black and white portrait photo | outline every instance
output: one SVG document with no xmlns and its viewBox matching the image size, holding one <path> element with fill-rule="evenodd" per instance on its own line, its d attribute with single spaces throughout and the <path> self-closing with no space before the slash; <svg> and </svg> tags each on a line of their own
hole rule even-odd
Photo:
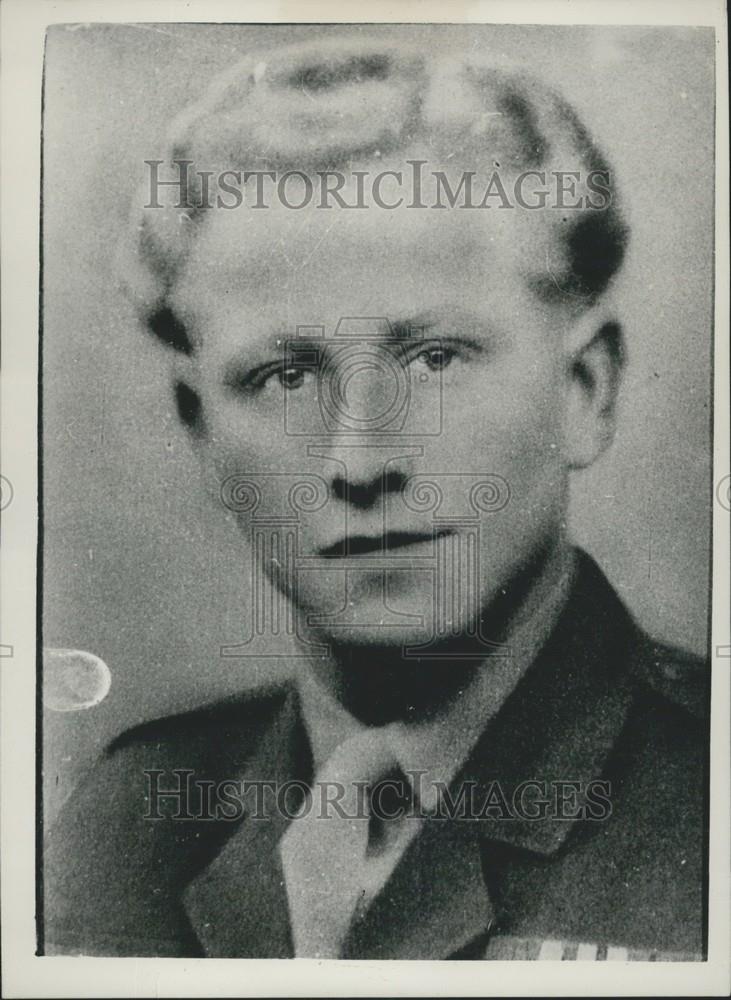
<svg viewBox="0 0 731 1000">
<path fill-rule="evenodd" d="M 709 860 L 714 504 L 729 507 L 714 467 L 714 328 L 716 209 L 716 28 L 706 24 L 298 23 L 162 20 L 83 21 L 65 17 L 62 3 L 44 34 L 40 262 L 36 955 L 46 958 L 190 959 L 430 960 L 699 965 L 709 961 Z"/>
</svg>

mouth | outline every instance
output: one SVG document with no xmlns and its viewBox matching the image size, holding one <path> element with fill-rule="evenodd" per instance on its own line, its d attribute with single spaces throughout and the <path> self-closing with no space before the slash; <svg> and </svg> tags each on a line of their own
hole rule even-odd
<svg viewBox="0 0 731 1000">
<path fill-rule="evenodd" d="M 426 533 L 422 532 L 391 531 L 378 536 L 356 535 L 348 536 L 320 550 L 320 556 L 327 558 L 341 558 L 362 555 L 379 554 L 384 555 L 426 542 L 432 542 L 438 538 L 453 534 L 450 530 L 443 529 L 438 531 Z"/>
</svg>

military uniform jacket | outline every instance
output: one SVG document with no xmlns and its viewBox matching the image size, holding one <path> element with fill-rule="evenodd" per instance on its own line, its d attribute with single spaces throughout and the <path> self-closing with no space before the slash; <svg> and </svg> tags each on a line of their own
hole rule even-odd
<svg viewBox="0 0 731 1000">
<path fill-rule="evenodd" d="M 456 780 L 488 795 L 499 785 L 500 801 L 479 819 L 427 819 L 373 904 L 349 930 L 341 957 L 370 959 L 517 958 L 685 960 L 703 958 L 705 934 L 707 774 L 708 743 L 705 668 L 692 657 L 652 642 L 635 624 L 595 564 L 582 553 L 570 597 L 547 644 L 484 732 Z M 99 764 L 62 810 L 45 856 L 42 930 L 46 954 L 279 958 L 293 955 L 285 886 L 277 846 L 288 821 L 279 809 L 258 817 L 220 818 L 187 802 L 188 818 L 173 818 L 180 808 L 174 798 L 153 803 L 162 818 L 150 819 L 150 772 L 157 772 L 158 788 L 176 787 L 173 772 L 191 772 L 196 789 L 227 780 L 312 782 L 312 756 L 294 688 L 287 685 L 135 727 L 111 743 Z M 556 782 L 570 783 L 568 804 L 535 818 L 508 814 L 500 805 L 526 780 L 553 789 Z M 611 809 L 598 810 L 584 799 L 588 787 L 603 789 Z"/>
</svg>

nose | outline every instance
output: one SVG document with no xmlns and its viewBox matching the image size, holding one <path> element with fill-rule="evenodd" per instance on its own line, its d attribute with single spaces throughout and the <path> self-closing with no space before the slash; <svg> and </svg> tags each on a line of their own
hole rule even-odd
<svg viewBox="0 0 731 1000">
<path fill-rule="evenodd" d="M 345 475 L 336 475 L 332 482 L 332 493 L 335 498 L 357 509 L 367 510 L 377 505 L 381 499 L 389 494 L 400 494 L 408 476 L 400 469 L 381 467 L 377 469 L 368 468 L 369 462 L 365 466 L 356 459 L 354 467 L 347 467 Z"/>
<path fill-rule="evenodd" d="M 333 462 L 330 484 L 331 497 L 353 509 L 370 510 L 390 495 L 400 494 L 409 476 L 412 459 L 422 451 L 404 442 L 399 433 L 404 409 L 408 405 L 410 388 L 407 371 L 400 356 L 385 349 L 380 342 L 355 340 L 335 350 L 322 374 L 320 403 L 329 438 L 328 446 L 307 450 Z"/>
</svg>

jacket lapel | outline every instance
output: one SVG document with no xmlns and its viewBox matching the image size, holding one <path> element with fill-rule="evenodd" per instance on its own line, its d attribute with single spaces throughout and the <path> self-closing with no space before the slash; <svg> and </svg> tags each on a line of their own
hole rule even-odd
<svg viewBox="0 0 731 1000">
<path fill-rule="evenodd" d="M 635 689 L 630 666 L 637 657 L 639 632 L 600 570 L 585 554 L 579 552 L 579 568 L 572 593 L 549 641 L 481 738 L 457 781 L 474 783 L 476 801 L 494 803 L 475 824 L 481 837 L 549 856 L 559 849 L 581 815 L 588 783 L 600 778 L 625 723 Z M 570 800 L 563 816 L 555 814 L 553 794 L 557 782 L 571 783 Z M 531 811 L 530 792 L 539 799 L 544 787 L 551 803 L 543 816 Z M 526 804 L 524 818 L 513 806 Z M 522 794 L 521 786 L 527 782 L 535 783 Z"/>
<path fill-rule="evenodd" d="M 450 957 L 480 936 L 487 937 L 494 916 L 482 871 L 479 843 L 473 835 L 459 828 L 459 823 L 427 822 L 411 843 L 386 886 L 360 920 L 355 923 L 344 943 L 342 957 L 353 959 L 442 959 Z"/>
<path fill-rule="evenodd" d="M 263 815 L 246 815 L 215 858 L 186 888 L 183 898 L 187 914 L 208 957 L 284 958 L 293 956 L 286 891 L 277 846 L 287 824 L 287 817 L 276 806 L 274 795 L 262 788 Z M 309 782 L 312 776 L 309 745 L 300 719 L 295 691 L 291 691 L 278 715 L 262 738 L 244 777 L 247 782 L 263 782 L 281 788 L 287 781 Z M 287 809 L 294 808 L 294 795 L 287 797 Z M 253 805 L 254 799 L 247 796 L 247 802 Z"/>
<path fill-rule="evenodd" d="M 581 813 L 587 783 L 600 777 L 624 725 L 632 699 L 633 685 L 628 667 L 637 654 L 639 632 L 597 566 L 579 552 L 579 569 L 571 596 L 545 648 L 484 733 L 451 788 L 454 803 L 461 787 L 471 788 L 475 805 L 491 804 L 483 816 L 472 821 L 441 819 L 427 821 L 408 849 L 389 882 L 346 939 L 343 958 L 445 959 L 486 938 L 505 915 L 496 912 L 488 894 L 491 858 L 498 864 L 509 863 L 510 852 L 489 846 L 493 841 L 548 857 L 560 849 Z M 578 789 L 567 810 L 567 818 L 558 818 L 551 809 L 538 819 L 517 816 L 513 807 L 521 784 L 528 781 L 550 786 L 557 781 L 578 783 Z"/>
</svg>

